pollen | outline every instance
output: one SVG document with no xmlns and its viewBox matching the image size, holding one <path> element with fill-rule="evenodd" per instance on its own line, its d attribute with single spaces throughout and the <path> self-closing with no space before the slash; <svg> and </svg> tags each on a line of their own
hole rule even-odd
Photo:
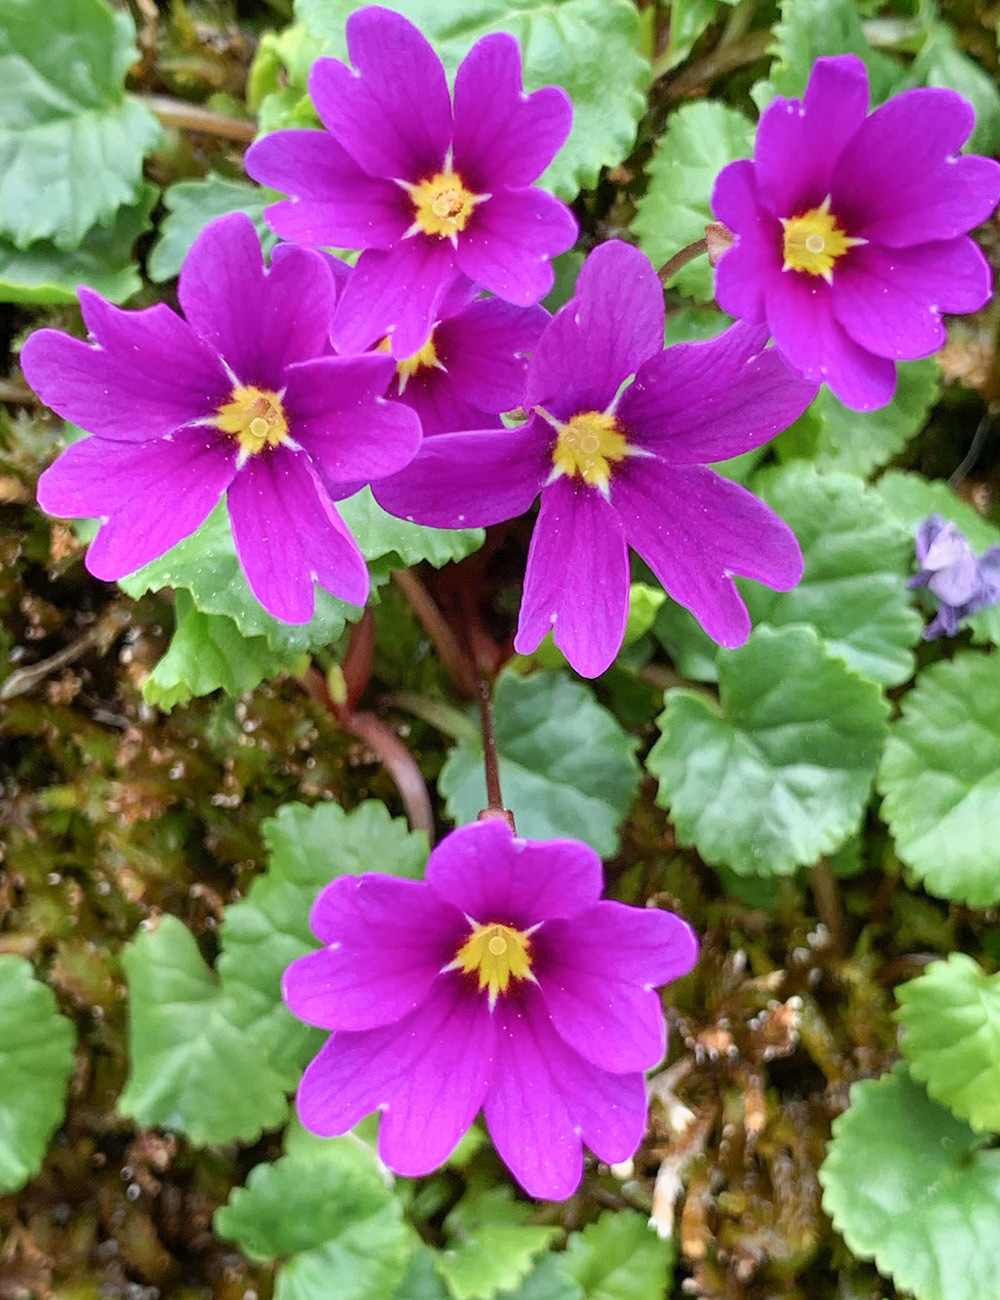
<svg viewBox="0 0 1000 1300">
<path fill-rule="evenodd" d="M 435 345 L 433 332 L 425 344 L 416 352 L 407 358 L 397 361 L 396 367 L 399 394 L 402 395 L 410 379 L 422 370 L 435 368 L 445 372 L 445 368 L 440 360 Z"/>
<path fill-rule="evenodd" d="M 616 418 L 611 413 L 591 411 L 574 415 L 568 422 L 558 425 L 557 441 L 552 456 L 555 476 L 579 476 L 588 484 L 606 492 L 610 481 L 612 466 L 623 460 L 629 453 L 626 437 L 619 427 Z"/>
<path fill-rule="evenodd" d="M 831 196 L 827 197 L 821 205 L 794 217 L 781 219 L 784 230 L 783 249 L 784 259 L 783 270 L 793 270 L 820 277 L 831 283 L 833 269 L 836 263 L 850 248 L 865 244 L 867 240 L 848 236 L 839 226 L 836 217 L 830 212 Z"/>
<path fill-rule="evenodd" d="M 413 224 L 407 233 L 422 232 L 427 235 L 455 239 L 466 227 L 476 205 L 490 196 L 474 194 L 466 188 L 458 174 L 448 168 L 416 184 L 404 184 L 415 209 Z"/>
<path fill-rule="evenodd" d="M 473 924 L 473 930 L 456 955 L 454 967 L 464 973 L 478 976 L 478 991 L 488 991 L 490 1006 L 494 1005 L 499 994 L 506 993 L 512 980 L 531 979 L 531 941 L 527 934 L 502 924 L 494 923 L 486 925 Z"/>
<path fill-rule="evenodd" d="M 274 392 L 251 386 L 235 386 L 230 401 L 219 407 L 214 422 L 220 430 L 237 438 L 243 456 L 258 454 L 268 448 L 276 447 L 288 440 L 289 434 L 287 421 L 280 396 Z"/>
</svg>

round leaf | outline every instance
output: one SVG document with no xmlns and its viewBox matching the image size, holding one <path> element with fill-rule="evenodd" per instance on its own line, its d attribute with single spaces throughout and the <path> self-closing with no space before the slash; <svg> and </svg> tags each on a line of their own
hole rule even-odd
<svg viewBox="0 0 1000 1300">
<path fill-rule="evenodd" d="M 564 1269 L 580 1284 L 586 1300 L 658 1300 L 669 1294 L 674 1260 L 672 1242 L 657 1237 L 643 1216 L 629 1209 L 615 1212 L 606 1211 L 594 1222 L 570 1237 L 563 1260 Z"/>
<path fill-rule="evenodd" d="M 705 861 L 748 875 L 786 874 L 838 848 L 857 827 L 866 803 L 885 734 L 886 705 L 876 684 L 851 671 L 840 659 L 827 654 L 812 629 L 757 627 L 744 647 L 719 653 L 720 708 L 702 693 L 671 689 L 658 722 L 662 733 L 646 763 L 659 782 L 659 802 L 670 811 L 680 842 L 695 846 Z"/>
</svg>

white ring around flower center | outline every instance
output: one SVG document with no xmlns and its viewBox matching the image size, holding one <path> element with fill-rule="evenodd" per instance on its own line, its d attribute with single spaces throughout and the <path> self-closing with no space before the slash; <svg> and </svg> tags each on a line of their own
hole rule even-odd
<svg viewBox="0 0 1000 1300">
<path fill-rule="evenodd" d="M 507 951 L 507 942 L 501 935 L 495 935 L 489 940 L 488 945 L 489 952 L 495 956 L 499 956 Z"/>
<path fill-rule="evenodd" d="M 808 236 L 805 241 L 805 246 L 808 251 L 813 254 L 819 254 L 823 252 L 826 246 L 825 240 L 823 236 L 814 232 Z"/>
</svg>

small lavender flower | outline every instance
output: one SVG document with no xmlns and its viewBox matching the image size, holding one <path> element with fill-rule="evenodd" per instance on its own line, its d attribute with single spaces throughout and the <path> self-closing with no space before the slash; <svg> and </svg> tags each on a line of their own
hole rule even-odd
<svg viewBox="0 0 1000 1300">
<path fill-rule="evenodd" d="M 975 311 L 989 299 L 992 278 L 984 255 L 966 233 L 990 217 L 1000 197 L 1000 166 L 993 159 L 957 154 L 974 127 L 973 106 L 951 89 L 915 88 L 893 98 L 868 116 L 868 83 L 864 64 L 852 54 L 816 60 L 802 101 L 778 96 L 760 117 L 753 161 L 735 161 L 720 172 L 713 195 L 713 213 L 737 235 L 734 245 L 721 257 L 716 273 L 716 297 L 721 309 L 742 320 L 767 324 L 787 363 L 815 381 L 825 380 L 845 406 L 866 411 L 886 405 L 894 393 L 896 360 L 926 357 L 943 346 L 945 334 L 941 313 Z"/>
<path fill-rule="evenodd" d="M 390 395 L 412 407 L 418 413 L 425 436 L 464 429 L 501 427 L 500 415 L 522 406 L 528 358 L 551 316 L 540 306 L 521 308 L 494 297 L 481 298 L 478 287 L 462 276 L 446 292 L 430 335 L 416 354 L 396 360 L 396 379 L 390 389 Z"/>
<path fill-rule="evenodd" d="M 816 386 L 793 374 L 774 349 L 766 350 L 767 330 L 739 324 L 713 340 L 663 349 L 664 300 L 657 274 L 641 251 L 613 240 L 592 251 L 580 272 L 575 295 L 548 324 L 529 363 L 525 399 L 531 417 L 519 428 L 441 434 L 425 441 L 418 457 L 403 471 L 375 486 L 380 505 L 399 517 L 439 527 L 485 526 L 523 514 L 541 492 L 541 506 L 530 550 L 515 648 L 529 655 L 549 631 L 574 668 L 587 677 L 605 671 L 622 644 L 628 614 L 630 545 L 648 563 L 670 595 L 692 611 L 712 637 L 724 645 L 739 645 L 749 635 L 749 616 L 731 576 L 738 573 L 784 591 L 801 578 L 802 557 L 793 532 L 751 493 L 706 467 L 762 444 L 798 417 L 815 395 Z"/>
<path fill-rule="evenodd" d="M 373 5 L 351 14 L 345 31 L 353 68 L 331 58 L 318 59 L 310 74 L 310 93 L 327 131 L 280 130 L 255 143 L 245 158 L 251 177 L 294 197 L 270 207 L 266 217 L 281 237 L 299 243 L 364 249 L 334 322 L 334 343 L 340 352 L 360 352 L 390 333 L 396 358 L 413 356 L 426 340 L 449 284 L 459 272 L 509 302 L 526 307 L 539 302 L 554 282 L 550 259 L 573 245 L 578 229 L 570 210 L 553 196 L 533 186 L 569 134 L 573 109 L 566 93 L 555 86 L 524 95 L 517 39 L 501 32 L 476 42 L 456 73 L 453 105 L 443 66 L 420 30 L 397 13 Z"/>
<path fill-rule="evenodd" d="M 207 225 L 190 251 L 180 276 L 179 295 L 186 321 L 162 304 L 138 312 L 121 311 L 88 289 L 79 294 L 92 345 L 53 330 L 39 330 L 27 340 L 20 356 L 25 375 L 46 405 L 94 435 L 69 446 L 38 481 L 41 508 L 59 517 L 101 517 L 104 521 L 88 551 L 87 566 L 97 577 L 114 581 L 164 554 L 199 527 L 225 492 L 239 561 L 258 600 L 276 617 L 290 624 L 309 620 L 314 608 L 314 582 L 350 603 L 364 605 L 370 584 L 363 556 L 332 502 L 407 464 L 420 444 L 419 421 L 412 410 L 382 397 L 395 371 L 390 356 L 336 357 L 326 354 L 336 295 L 335 278 L 322 254 L 300 248 L 277 249 L 270 272 L 265 272 L 258 236 L 249 217 L 235 213 Z"/>
<path fill-rule="evenodd" d="M 498 1153 L 530 1196 L 558 1200 L 571 1196 L 581 1179 L 583 1143 L 609 1164 L 631 1158 L 643 1137 L 647 1107 L 643 1073 L 663 1057 L 666 1041 L 662 1004 L 655 988 L 688 973 L 698 948 L 689 926 L 673 913 L 600 900 L 603 870 L 595 851 L 575 840 L 533 841 L 515 836 L 501 820 L 486 820 L 461 828 L 445 838 L 431 854 L 424 882 L 407 881 L 374 874 L 340 878 L 323 889 L 311 913 L 311 927 L 327 947 L 294 961 L 284 974 L 283 997 L 294 1014 L 307 1023 L 335 1031 L 302 1078 L 296 1104 L 304 1126 L 322 1136 L 341 1135 L 375 1109 L 382 1109 L 378 1152 L 396 1173 L 418 1177 L 443 1164 L 481 1108 Z"/>
<path fill-rule="evenodd" d="M 918 526 L 915 536 L 916 555 L 920 570 L 909 581 L 910 588 L 927 587 L 939 601 L 938 612 L 924 631 L 924 639 L 955 635 L 961 622 L 979 609 L 1000 603 L 1000 546 L 994 546 L 977 558 L 957 525 L 934 513 Z"/>
</svg>

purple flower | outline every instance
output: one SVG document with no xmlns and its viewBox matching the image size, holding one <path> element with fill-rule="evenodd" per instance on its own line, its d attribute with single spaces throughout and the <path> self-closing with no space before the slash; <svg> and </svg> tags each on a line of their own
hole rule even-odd
<svg viewBox="0 0 1000 1300">
<path fill-rule="evenodd" d="M 1000 197 L 1000 164 L 977 156 L 955 157 L 974 127 L 974 112 L 967 100 L 947 89 L 914 89 L 894 97 L 868 117 L 868 76 L 859 58 L 846 55 L 816 61 L 803 100 L 777 97 L 760 117 L 753 160 L 730 163 L 718 176 L 713 196 L 713 213 L 736 234 L 736 243 L 722 257 L 715 276 L 718 306 L 736 318 L 767 325 L 787 362 L 809 378 L 826 381 L 845 406 L 862 410 L 880 408 L 891 399 L 895 386 L 895 361 L 929 356 L 945 342 L 941 313 L 974 311 L 989 299 L 991 278 L 986 259 L 966 233 L 989 217 Z"/>
<path fill-rule="evenodd" d="M 533 350 L 550 316 L 541 306 L 522 308 L 493 297 L 479 298 L 479 288 L 462 275 L 448 289 L 438 310 L 438 318 L 426 341 L 413 355 L 397 360 L 395 382 L 389 394 L 417 411 L 425 435 L 465 429 L 501 427 L 500 414 L 522 406 L 528 354 Z"/>
<path fill-rule="evenodd" d="M 784 591 L 800 580 L 801 553 L 792 531 L 749 492 L 705 466 L 762 444 L 797 418 L 815 395 L 816 386 L 792 374 L 774 349 L 765 351 L 766 330 L 738 324 L 714 340 L 663 349 L 664 300 L 657 274 L 642 252 L 614 240 L 592 251 L 581 271 L 574 296 L 545 328 L 528 368 L 525 405 L 532 414 L 521 428 L 443 434 L 428 440 L 407 469 L 376 486 L 376 496 L 385 509 L 403 518 L 443 527 L 487 526 L 526 512 L 540 492 L 541 506 L 529 555 L 515 648 L 530 654 L 549 630 L 573 666 L 586 677 L 604 672 L 621 646 L 628 614 L 630 545 L 648 563 L 671 596 L 692 611 L 713 638 L 725 645 L 742 644 L 749 632 L 749 617 L 731 576 L 735 572 Z"/>
<path fill-rule="evenodd" d="M 654 989 L 688 972 L 696 960 L 697 944 L 688 924 L 672 913 L 601 900 L 602 868 L 595 851 L 575 840 L 532 841 L 518 837 L 500 820 L 484 820 L 452 832 L 431 854 L 422 883 L 372 874 L 338 879 L 324 889 L 312 910 L 311 927 L 327 947 L 292 962 L 282 983 L 285 1002 L 300 1020 L 335 1032 L 305 1072 L 298 1095 L 298 1114 L 307 1128 L 322 1136 L 344 1134 L 365 1115 L 382 1108 L 378 1150 L 387 1166 L 408 1177 L 427 1174 L 446 1159 L 481 1109 L 498 1152 L 529 1195 L 558 1200 L 571 1195 L 582 1175 L 582 1142 L 605 1162 L 621 1162 L 635 1153 L 645 1129 L 646 1101 L 643 1072 L 662 1060 L 666 1042 L 662 1006 Z"/>
<path fill-rule="evenodd" d="M 270 272 L 265 272 L 258 237 L 248 217 L 236 214 L 213 221 L 199 236 L 183 266 L 178 292 L 186 321 L 162 304 L 134 312 L 121 311 L 88 289 L 80 290 L 81 307 L 93 346 L 53 330 L 38 330 L 24 345 L 20 359 L 28 380 L 47 406 L 95 435 L 69 446 L 39 480 L 38 499 L 44 510 L 61 517 L 100 517 L 105 520 L 89 549 L 86 566 L 98 577 L 113 581 L 154 560 L 197 529 L 226 491 L 236 550 L 252 590 L 270 614 L 288 623 L 307 622 L 314 609 L 314 581 L 346 601 L 363 606 L 370 586 L 363 555 L 332 503 L 374 479 L 396 471 L 411 459 L 420 443 L 420 425 L 412 410 L 382 397 L 395 371 L 388 355 L 341 358 L 325 355 L 335 302 L 335 279 L 321 254 L 301 248 L 278 248 Z"/>
<path fill-rule="evenodd" d="M 1000 603 L 1000 546 L 993 546 L 978 558 L 954 523 L 945 521 L 941 515 L 933 514 L 918 526 L 915 537 L 917 560 L 921 570 L 908 581 L 911 588 L 927 587 L 939 601 L 938 613 L 924 631 L 924 638 L 928 640 L 944 635 L 954 636 L 962 620 L 979 609 Z"/>
<path fill-rule="evenodd" d="M 327 131 L 281 130 L 255 143 L 245 158 L 251 177 L 295 197 L 270 207 L 267 218 L 281 237 L 300 243 L 364 249 L 334 322 L 334 343 L 341 352 L 360 352 L 391 332 L 396 357 L 412 356 L 427 337 L 447 287 L 459 271 L 505 300 L 524 307 L 538 302 L 553 284 L 550 258 L 573 245 L 578 229 L 570 211 L 550 194 L 531 186 L 566 140 L 573 116 L 568 96 L 555 86 L 523 94 L 519 46 L 513 36 L 499 32 L 477 41 L 456 73 L 453 108 L 444 69 L 429 43 L 415 26 L 393 11 L 368 6 L 347 19 L 347 43 L 354 69 L 334 59 L 318 59 L 310 75 L 310 93 Z"/>
</svg>

